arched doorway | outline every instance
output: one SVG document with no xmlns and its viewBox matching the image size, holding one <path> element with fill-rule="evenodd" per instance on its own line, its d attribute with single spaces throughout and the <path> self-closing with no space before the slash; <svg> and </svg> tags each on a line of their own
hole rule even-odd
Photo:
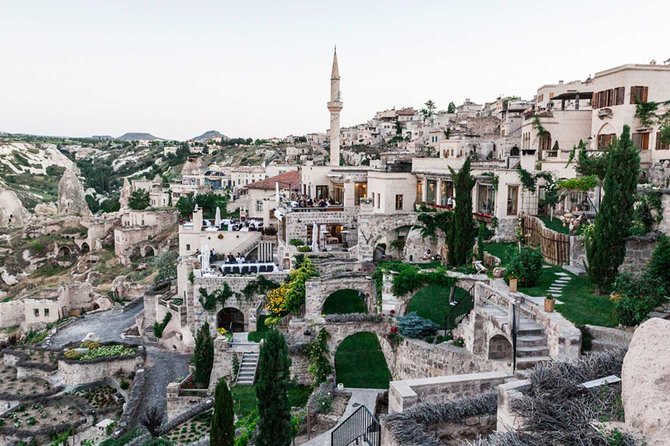
<svg viewBox="0 0 670 446">
<path fill-rule="evenodd" d="M 489 341 L 489 346 L 488 359 L 495 360 L 512 360 L 513 353 L 512 348 L 512 343 L 503 335 L 499 334 L 492 337 Z"/>
<path fill-rule="evenodd" d="M 245 322 L 243 313 L 239 310 L 235 308 L 224 308 L 217 313 L 217 328 L 224 328 L 229 331 L 236 332 L 245 332 Z"/>
<path fill-rule="evenodd" d="M 85 254 L 89 252 L 90 252 L 90 248 L 87 242 L 83 242 L 81 246 L 81 251 L 84 255 Z"/>
<path fill-rule="evenodd" d="M 520 156 L 520 151 L 518 147 L 517 146 L 513 146 L 510 151 L 510 156 Z"/>
<path fill-rule="evenodd" d="M 61 258 L 65 258 L 70 256 L 71 255 L 71 251 L 69 247 L 65 246 L 63 246 L 58 249 L 57 257 Z"/>
<path fill-rule="evenodd" d="M 384 243 L 378 243 L 375 247 L 373 253 L 373 260 L 374 262 L 378 262 L 384 259 L 385 258 L 386 250 L 386 244 Z"/>
<path fill-rule="evenodd" d="M 360 332 L 349 336 L 342 341 L 335 352 L 336 383 L 342 383 L 345 387 L 358 388 L 371 388 L 388 389 L 391 376 L 377 336 L 370 332 Z"/>
<path fill-rule="evenodd" d="M 338 314 L 361 313 L 368 313 L 364 293 L 353 289 L 342 289 L 334 292 L 328 296 L 323 305 L 322 314 Z"/>
<path fill-rule="evenodd" d="M 145 253 L 144 257 L 153 257 L 155 254 L 153 247 L 149 246 L 148 245 L 145 249 Z"/>
</svg>

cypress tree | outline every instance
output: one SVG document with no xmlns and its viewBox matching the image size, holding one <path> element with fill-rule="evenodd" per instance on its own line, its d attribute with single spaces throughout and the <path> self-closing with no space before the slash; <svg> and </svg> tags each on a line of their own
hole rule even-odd
<svg viewBox="0 0 670 446">
<path fill-rule="evenodd" d="M 470 175 L 471 167 L 471 159 L 468 157 L 460 170 L 456 172 L 450 167 L 451 174 L 453 179 L 455 192 L 455 208 L 452 223 L 449 227 L 450 234 L 447 234 L 448 245 L 450 249 L 449 256 L 449 264 L 456 266 L 464 265 L 467 262 L 469 253 L 472 251 L 477 230 L 472 215 L 472 190 L 475 184 L 475 179 Z"/>
<path fill-rule="evenodd" d="M 606 289 L 613 283 L 619 267 L 623 262 L 625 256 L 626 242 L 630 229 L 633 217 L 636 190 L 640 167 L 640 159 L 639 154 L 630 137 L 630 127 L 625 125 L 621 136 L 612 146 L 608 155 L 608 164 L 603 186 L 604 196 L 595 223 L 593 233 L 587 241 L 586 248 L 588 263 L 588 270 L 591 281 L 596 285 L 596 292 L 600 293 Z"/>
<path fill-rule="evenodd" d="M 646 269 L 646 274 L 653 278 L 659 279 L 664 286 L 667 293 L 670 293 L 670 237 L 663 235 L 658 240 L 652 256 Z"/>
<path fill-rule="evenodd" d="M 235 437 L 234 426 L 234 422 L 233 403 L 232 396 L 225 379 L 220 379 L 216 386 L 215 393 L 215 399 L 213 415 L 211 420 L 210 441 L 210 446 L 233 446 Z"/>
<path fill-rule="evenodd" d="M 282 334 L 274 328 L 269 333 L 261 346 L 259 357 L 259 374 L 256 389 L 259 412 L 258 435 L 256 441 L 256 446 L 289 446 L 292 440 L 291 417 L 288 396 L 289 368 L 290 364 L 287 345 Z"/>
<path fill-rule="evenodd" d="M 208 387 L 213 364 L 214 354 L 214 346 L 213 339 L 210 333 L 210 328 L 208 323 L 204 323 L 197 332 L 194 351 L 192 359 L 192 363 L 195 368 L 193 374 L 193 379 L 195 383 L 203 387 Z"/>
</svg>

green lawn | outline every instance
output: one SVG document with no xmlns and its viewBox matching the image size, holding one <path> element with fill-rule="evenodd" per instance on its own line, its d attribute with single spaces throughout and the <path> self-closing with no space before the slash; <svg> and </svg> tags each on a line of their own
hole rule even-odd
<svg viewBox="0 0 670 446">
<path fill-rule="evenodd" d="M 539 216 L 540 220 L 544 223 L 547 228 L 560 233 L 565 234 L 569 234 L 569 227 L 563 226 L 563 222 L 558 218 L 555 215 L 552 221 L 549 216 L 543 215 L 544 216 Z"/>
<path fill-rule="evenodd" d="M 564 303 L 555 305 L 556 311 L 560 313 L 567 319 L 577 325 L 589 324 L 610 327 L 617 327 L 617 320 L 614 311 L 614 304 L 609 300 L 609 296 L 598 296 L 593 294 L 594 288 L 586 276 L 578 276 L 568 273 L 572 279 L 563 289 L 561 296 L 557 299 Z M 519 288 L 519 291 L 532 296 L 546 296 L 550 284 L 558 277 L 555 273 L 560 271 L 567 272 L 560 267 L 543 268 L 539 283 L 535 287 L 525 288 Z"/>
<path fill-rule="evenodd" d="M 361 313 L 367 313 L 366 303 L 357 290 L 349 289 L 342 289 L 331 294 L 325 301 L 322 312 L 324 314 L 338 314 Z"/>
<path fill-rule="evenodd" d="M 255 390 L 255 386 L 236 386 L 231 389 L 234 403 L 234 409 L 239 418 L 246 416 L 257 408 L 257 402 Z M 312 387 L 290 383 L 288 391 L 289 402 L 292 407 L 304 407 L 312 391 Z"/>
<path fill-rule="evenodd" d="M 509 259 L 509 250 L 511 247 L 515 247 L 518 245 L 515 243 L 484 243 L 484 250 L 497 257 L 501 259 L 501 265 L 508 263 Z"/>
<path fill-rule="evenodd" d="M 409 302 L 407 309 L 407 314 L 413 311 L 422 317 L 431 320 L 441 328 L 444 329 L 445 315 L 453 308 L 448 305 L 449 300 L 450 288 L 448 288 L 434 284 L 429 284 L 416 293 Z M 459 316 L 471 310 L 473 305 L 472 297 L 466 290 L 457 287 L 455 291 L 455 300 L 459 301 L 464 298 L 469 300 L 469 303 L 459 307 L 449 317 L 451 322 L 450 326 L 453 327 L 455 319 Z"/>
<path fill-rule="evenodd" d="M 371 388 L 388 389 L 391 376 L 378 340 L 375 334 L 368 332 L 360 332 L 346 338 L 340 345 L 335 355 L 336 383 L 343 383 L 345 387 L 356 388 Z"/>
<path fill-rule="evenodd" d="M 269 328 L 265 324 L 266 315 L 260 315 L 257 319 L 257 324 L 256 331 L 248 333 L 248 340 L 254 342 L 259 342 L 269 333 Z"/>
</svg>

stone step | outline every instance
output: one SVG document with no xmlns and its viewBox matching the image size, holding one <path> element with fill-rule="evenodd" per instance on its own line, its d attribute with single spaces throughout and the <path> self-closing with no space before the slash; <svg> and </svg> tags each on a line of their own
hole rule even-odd
<svg viewBox="0 0 670 446">
<path fill-rule="evenodd" d="M 517 358 L 516 365 L 517 363 L 517 369 L 521 370 L 530 369 L 541 363 L 551 361 L 551 357 L 547 356 L 535 356 L 529 357 Z"/>
<path fill-rule="evenodd" d="M 517 347 L 517 358 L 538 357 L 545 357 L 549 355 L 548 347 L 544 346 L 545 347 L 539 346 L 541 347 Z"/>
<path fill-rule="evenodd" d="M 547 340 L 545 336 L 537 335 L 539 336 L 517 336 L 517 347 L 545 347 L 547 344 Z"/>
</svg>

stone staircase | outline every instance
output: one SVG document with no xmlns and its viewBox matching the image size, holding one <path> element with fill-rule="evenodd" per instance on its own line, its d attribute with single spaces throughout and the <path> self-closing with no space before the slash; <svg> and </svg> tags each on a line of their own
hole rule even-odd
<svg viewBox="0 0 670 446">
<path fill-rule="evenodd" d="M 241 360 L 236 382 L 237 385 L 253 385 L 255 381 L 258 364 L 259 356 L 259 352 L 244 352 Z"/>
<path fill-rule="evenodd" d="M 543 326 L 528 318 L 521 316 L 517 331 L 517 339 L 516 366 L 517 370 L 525 370 L 530 369 L 541 363 L 552 360 L 549 354 L 546 333 L 545 335 Z M 504 323 L 508 329 L 510 317 L 507 310 L 499 306 L 488 303 L 483 308 L 484 312 L 496 321 L 496 325 L 502 327 Z"/>
</svg>

